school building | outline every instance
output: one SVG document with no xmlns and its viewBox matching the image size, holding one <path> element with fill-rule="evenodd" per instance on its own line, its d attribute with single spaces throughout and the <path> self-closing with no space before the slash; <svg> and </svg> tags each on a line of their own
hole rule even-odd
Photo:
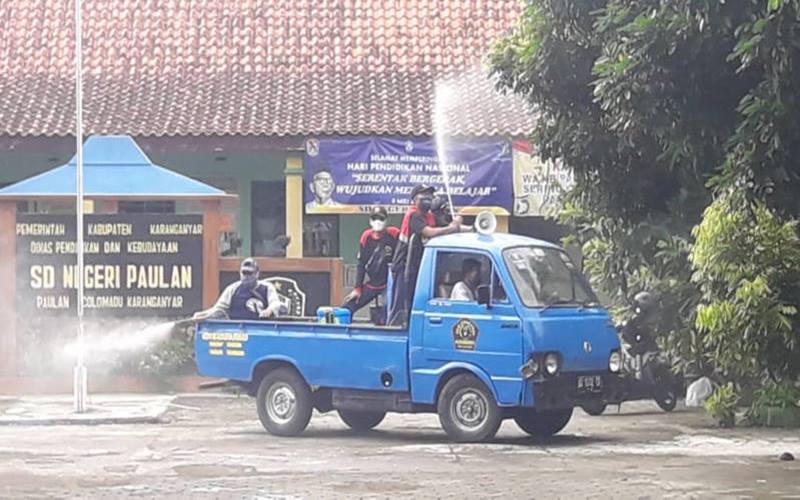
<svg viewBox="0 0 800 500">
<path fill-rule="evenodd" d="M 443 124 L 449 142 L 461 145 L 484 143 L 490 154 L 507 158 L 509 167 L 492 175 L 492 164 L 477 165 L 485 189 L 467 189 L 474 178 L 462 176 L 462 199 L 475 206 L 491 205 L 500 216 L 502 227 L 548 239 L 558 238 L 558 229 L 540 216 L 544 211 L 541 192 L 521 193 L 517 181 L 521 164 L 536 154 L 524 146 L 502 149 L 532 132 L 535 118 L 520 98 L 497 91 L 487 71 L 487 58 L 491 45 L 514 29 L 525 5 L 518 0 L 239 0 L 235 2 L 172 0 L 168 1 L 84 0 L 84 125 L 86 135 L 130 134 L 153 162 L 238 196 L 222 204 L 234 223 L 220 242 L 220 253 L 233 257 L 341 258 L 347 266 L 354 264 L 360 232 L 368 225 L 364 205 L 400 203 L 401 198 L 375 194 L 392 182 L 380 177 L 357 177 L 350 171 L 373 161 L 388 142 L 404 145 L 407 163 L 431 158 L 437 124 Z M 5 0 L 0 5 L 0 188 L 63 164 L 74 155 L 74 42 L 73 3 Z M 321 157 L 337 183 L 350 182 L 331 209 L 306 209 L 315 201 L 310 186 Z M 118 213 L 184 213 L 198 210 L 190 201 L 163 200 L 119 202 Z M 69 203 L 21 202 L 17 211 L 57 213 L 75 210 Z M 437 89 L 447 88 L 446 104 L 437 99 Z M 500 192 L 497 203 L 482 198 Z M 372 182 L 373 188 L 352 187 Z M 531 169 L 542 168 L 532 159 Z"/>
</svg>

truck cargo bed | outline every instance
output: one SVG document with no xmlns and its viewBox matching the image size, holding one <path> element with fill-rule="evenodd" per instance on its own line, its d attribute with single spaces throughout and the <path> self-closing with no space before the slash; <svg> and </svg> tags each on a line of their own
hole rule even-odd
<svg viewBox="0 0 800 500">
<path fill-rule="evenodd" d="M 400 328 L 357 324 L 351 325 L 322 324 L 305 321 L 243 321 L 213 320 L 200 323 L 195 340 L 198 371 L 202 376 L 223 377 L 244 382 L 251 381 L 257 365 L 265 361 L 287 362 L 296 367 L 310 386 L 374 390 L 409 391 L 407 367 L 408 343 L 407 331 Z"/>
</svg>

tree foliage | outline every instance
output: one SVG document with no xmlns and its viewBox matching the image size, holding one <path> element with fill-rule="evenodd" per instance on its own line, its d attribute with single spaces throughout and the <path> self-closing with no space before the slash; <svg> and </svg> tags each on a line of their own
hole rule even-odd
<svg viewBox="0 0 800 500">
<path fill-rule="evenodd" d="M 500 86 L 527 98 L 540 119 L 533 137 L 545 159 L 555 159 L 574 172 L 577 185 L 567 198 L 560 219 L 574 228 L 574 239 L 582 245 L 587 273 L 621 313 L 638 290 L 654 290 L 662 300 L 661 330 L 673 351 L 703 370 L 718 369 L 732 376 L 757 377 L 766 371 L 782 377 L 796 374 L 785 358 L 798 353 L 790 343 L 774 358 L 767 354 L 776 338 L 796 342 L 798 329 L 795 310 L 800 300 L 796 287 L 796 226 L 793 221 L 800 215 L 800 167 L 792 158 L 800 157 L 800 43 L 799 0 L 529 0 L 518 30 L 496 46 L 491 62 Z M 752 357 L 753 363 L 747 370 L 734 367 L 736 357 Z M 759 262 L 740 258 L 748 253 Z"/>
<path fill-rule="evenodd" d="M 706 211 L 703 220 L 694 230 L 696 241 L 692 254 L 692 261 L 696 269 L 694 280 L 703 292 L 704 303 L 698 307 L 697 326 L 704 334 L 704 345 L 712 356 L 717 368 L 730 378 L 739 381 L 758 381 L 765 369 L 772 378 L 789 377 L 795 379 L 800 373 L 800 337 L 796 326 L 797 300 L 800 295 L 800 246 L 795 222 L 782 222 L 760 201 L 749 210 L 745 201 L 735 194 L 725 194 L 718 197 Z"/>
</svg>

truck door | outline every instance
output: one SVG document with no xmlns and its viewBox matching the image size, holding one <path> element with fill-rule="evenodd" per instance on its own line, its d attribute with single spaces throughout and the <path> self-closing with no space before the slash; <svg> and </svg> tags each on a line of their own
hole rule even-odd
<svg viewBox="0 0 800 500">
<path fill-rule="evenodd" d="M 453 362 L 473 365 L 488 374 L 498 394 L 499 404 L 516 404 L 521 400 L 522 380 L 518 370 L 522 363 L 522 326 L 517 312 L 505 294 L 503 284 L 499 281 L 489 253 L 470 251 L 437 250 L 433 279 L 419 282 L 431 287 L 428 303 L 423 318 L 421 346 L 413 361 L 416 374 L 429 374 L 438 380 L 442 368 Z M 464 294 L 465 288 L 474 294 L 476 283 L 466 283 L 463 274 L 474 268 L 477 263 L 479 267 L 479 285 L 489 285 L 493 291 L 491 308 L 478 304 L 476 295 Z"/>
</svg>

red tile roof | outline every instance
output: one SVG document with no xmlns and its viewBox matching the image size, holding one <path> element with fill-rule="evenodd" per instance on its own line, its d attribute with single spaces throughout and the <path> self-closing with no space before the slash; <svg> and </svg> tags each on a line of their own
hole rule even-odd
<svg viewBox="0 0 800 500">
<path fill-rule="evenodd" d="M 448 133 L 460 135 L 518 135 L 528 133 L 534 124 L 524 104 L 514 96 L 496 93 L 482 66 L 490 44 L 513 28 L 524 5 L 518 0 L 84 0 L 85 126 L 87 133 L 124 133 L 149 136 L 185 135 L 431 134 L 435 82 L 449 80 L 457 97 L 448 108 Z M 70 135 L 74 119 L 74 45 L 73 0 L 0 0 L 0 135 Z"/>
</svg>

